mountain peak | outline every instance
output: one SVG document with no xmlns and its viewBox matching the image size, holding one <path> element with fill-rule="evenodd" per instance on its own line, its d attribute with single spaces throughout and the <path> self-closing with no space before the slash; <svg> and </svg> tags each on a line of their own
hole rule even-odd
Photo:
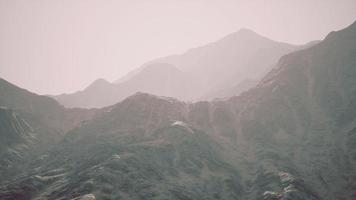
<svg viewBox="0 0 356 200">
<path fill-rule="evenodd" d="M 75 93 L 57 98 L 62 104 L 68 107 L 100 107 L 112 105 L 139 91 L 145 92 L 161 96 L 170 96 L 185 101 L 194 101 L 199 99 L 212 91 L 218 91 L 223 89 L 223 87 L 232 87 L 240 82 L 243 77 L 257 79 L 270 69 L 278 60 L 283 55 L 289 53 L 298 47 L 291 45 L 274 41 L 264 37 L 249 29 L 244 28 L 221 39 L 205 45 L 191 49 L 182 54 L 169 56 L 157 59 L 146 63 L 123 78 L 109 85 L 105 80 L 100 79 L 96 81 L 88 88 L 84 90 L 78 95 Z"/>
<path fill-rule="evenodd" d="M 111 83 L 106 80 L 102 78 L 98 78 L 100 79 L 97 79 L 86 88 L 87 89 L 99 88 L 104 87 L 111 84 Z"/>
<path fill-rule="evenodd" d="M 96 79 L 92 84 L 104 84 L 111 83 L 106 80 L 102 78 L 98 78 L 100 79 Z"/>
<path fill-rule="evenodd" d="M 224 37 L 219 41 L 234 42 L 239 41 L 250 42 L 257 41 L 255 42 L 268 41 L 272 41 L 272 40 L 259 34 L 254 31 L 250 29 L 245 28 L 241 28 L 241 29 Z"/>
<path fill-rule="evenodd" d="M 260 35 L 258 34 L 252 30 L 247 28 L 241 28 L 241 29 L 237 31 L 237 33 L 242 34 L 249 34 Z"/>
</svg>

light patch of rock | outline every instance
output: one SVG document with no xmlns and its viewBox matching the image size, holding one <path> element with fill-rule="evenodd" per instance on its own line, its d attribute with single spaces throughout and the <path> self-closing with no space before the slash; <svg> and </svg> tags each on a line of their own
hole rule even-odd
<svg viewBox="0 0 356 200">
<path fill-rule="evenodd" d="M 188 131 L 189 132 L 193 134 L 194 132 L 190 127 L 190 125 L 184 122 L 180 121 L 176 121 L 170 125 L 177 127 L 181 127 Z"/>
<path fill-rule="evenodd" d="M 87 194 L 79 198 L 79 200 L 96 200 L 96 199 L 95 195 L 91 194 Z"/>
</svg>

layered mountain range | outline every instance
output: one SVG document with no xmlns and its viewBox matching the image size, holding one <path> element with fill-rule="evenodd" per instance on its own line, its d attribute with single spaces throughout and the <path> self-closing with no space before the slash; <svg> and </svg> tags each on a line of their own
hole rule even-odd
<svg viewBox="0 0 356 200">
<path fill-rule="evenodd" d="M 223 38 L 213 43 L 189 50 L 183 54 L 170 56 L 161 58 L 145 63 L 139 68 L 131 72 L 127 75 L 112 83 L 101 79 L 96 80 L 88 87 L 81 91 L 71 94 L 65 94 L 53 97 L 66 107 L 72 107 L 97 108 L 111 105 L 137 92 L 144 92 L 161 96 L 170 96 L 185 101 L 210 100 L 216 98 L 222 98 L 234 96 L 254 86 L 260 79 L 264 75 L 275 65 L 280 57 L 286 54 L 299 49 L 304 48 L 316 42 L 298 46 L 274 41 L 259 35 L 251 30 L 243 29 Z"/>
<path fill-rule="evenodd" d="M 282 56 L 272 69 L 268 64 L 264 70 L 271 69 L 255 86 L 237 96 L 218 100 L 189 103 L 173 98 L 138 92 L 117 103 L 101 109 L 67 109 L 47 97 L 39 96 L 19 88 L 1 79 L 0 84 L 0 106 L 7 107 L 0 110 L 2 136 L 12 141 L 5 144 L 0 153 L 10 157 L 1 160 L 1 174 L 12 172 L 12 176 L 2 176 L 0 182 L 0 199 L 101 199 L 163 199 L 186 200 L 192 199 L 305 200 L 324 200 L 345 199 L 356 199 L 356 22 L 345 29 L 331 33 L 321 42 Z M 27 146 L 31 161 L 13 159 L 11 163 L 21 162 L 22 169 L 12 169 L 7 161 L 12 159 L 10 151 L 16 150 L 16 158 L 26 154 L 15 145 Z M 159 58 L 159 68 L 169 71 L 175 71 L 173 64 L 167 65 L 165 60 L 174 58 Z M 53 143 L 40 149 L 33 148 L 31 144 L 45 140 Z M 103 81 L 98 81 L 98 85 L 110 85 Z M 210 82 L 208 71 L 205 80 Z M 133 76 L 138 76 L 146 68 Z M 14 171 L 21 170 L 17 175 Z"/>
</svg>

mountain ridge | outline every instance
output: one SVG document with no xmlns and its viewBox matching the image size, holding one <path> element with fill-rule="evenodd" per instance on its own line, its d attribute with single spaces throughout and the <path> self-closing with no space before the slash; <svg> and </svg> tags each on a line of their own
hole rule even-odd
<svg viewBox="0 0 356 200">
<path fill-rule="evenodd" d="M 242 77 L 253 79 L 258 79 L 272 67 L 277 61 L 279 57 L 294 50 L 301 47 L 274 41 L 259 35 L 252 31 L 243 29 L 227 36 L 215 42 L 199 47 L 191 49 L 182 54 L 155 59 L 144 64 L 139 68 L 131 72 L 126 76 L 113 83 L 100 91 L 93 90 L 83 90 L 80 94 L 76 93 L 53 97 L 67 107 L 98 107 L 109 106 L 138 91 L 152 93 L 158 95 L 169 96 L 186 101 L 197 101 L 209 96 L 209 99 L 220 97 L 231 96 L 239 93 L 243 89 L 237 89 L 232 92 L 222 96 L 213 96 L 220 94 L 220 90 L 230 91 L 242 82 Z M 164 64 L 169 68 L 174 66 L 177 70 L 168 71 L 161 67 L 155 67 L 150 76 L 151 78 L 142 78 L 143 74 L 147 74 L 147 68 L 152 68 L 156 65 L 160 66 Z M 156 84 L 160 79 L 163 84 Z M 173 80 L 167 83 L 167 79 Z M 181 88 L 176 85 L 181 85 Z"/>
</svg>

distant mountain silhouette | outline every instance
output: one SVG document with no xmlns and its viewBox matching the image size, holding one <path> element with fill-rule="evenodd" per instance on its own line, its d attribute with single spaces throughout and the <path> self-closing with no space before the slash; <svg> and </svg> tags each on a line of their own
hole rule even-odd
<svg viewBox="0 0 356 200">
<path fill-rule="evenodd" d="M 200 47 L 192 49 L 181 55 L 175 55 L 157 59 L 149 62 L 120 79 L 111 84 L 107 83 L 99 87 L 88 87 L 82 91 L 71 94 L 65 94 L 53 97 L 66 107 L 83 107 L 87 108 L 96 107 L 102 107 L 114 104 L 136 92 L 144 92 L 177 98 L 186 101 L 192 101 L 210 99 L 221 97 L 227 97 L 236 95 L 248 88 L 241 90 L 237 89 L 233 92 L 231 88 L 239 86 L 247 79 L 249 79 L 257 81 L 274 66 L 279 58 L 286 54 L 304 47 L 274 41 L 261 36 L 251 30 L 243 29 L 235 33 L 231 34 L 216 42 Z M 232 93 L 225 93 L 230 90 Z M 92 85 L 96 85 L 95 81 Z"/>
<path fill-rule="evenodd" d="M 114 101 L 113 100 L 118 98 L 117 90 L 115 86 L 109 82 L 103 79 L 98 79 L 93 82 L 93 83 L 83 90 L 74 93 L 69 95 L 68 94 L 64 94 L 56 96 L 51 96 L 54 98 L 60 103 L 65 106 L 68 107 L 79 107 L 88 108 L 97 107 L 101 107 L 101 105 L 110 105 L 114 103 Z M 77 105 L 82 105 L 80 106 L 75 106 Z"/>
</svg>

